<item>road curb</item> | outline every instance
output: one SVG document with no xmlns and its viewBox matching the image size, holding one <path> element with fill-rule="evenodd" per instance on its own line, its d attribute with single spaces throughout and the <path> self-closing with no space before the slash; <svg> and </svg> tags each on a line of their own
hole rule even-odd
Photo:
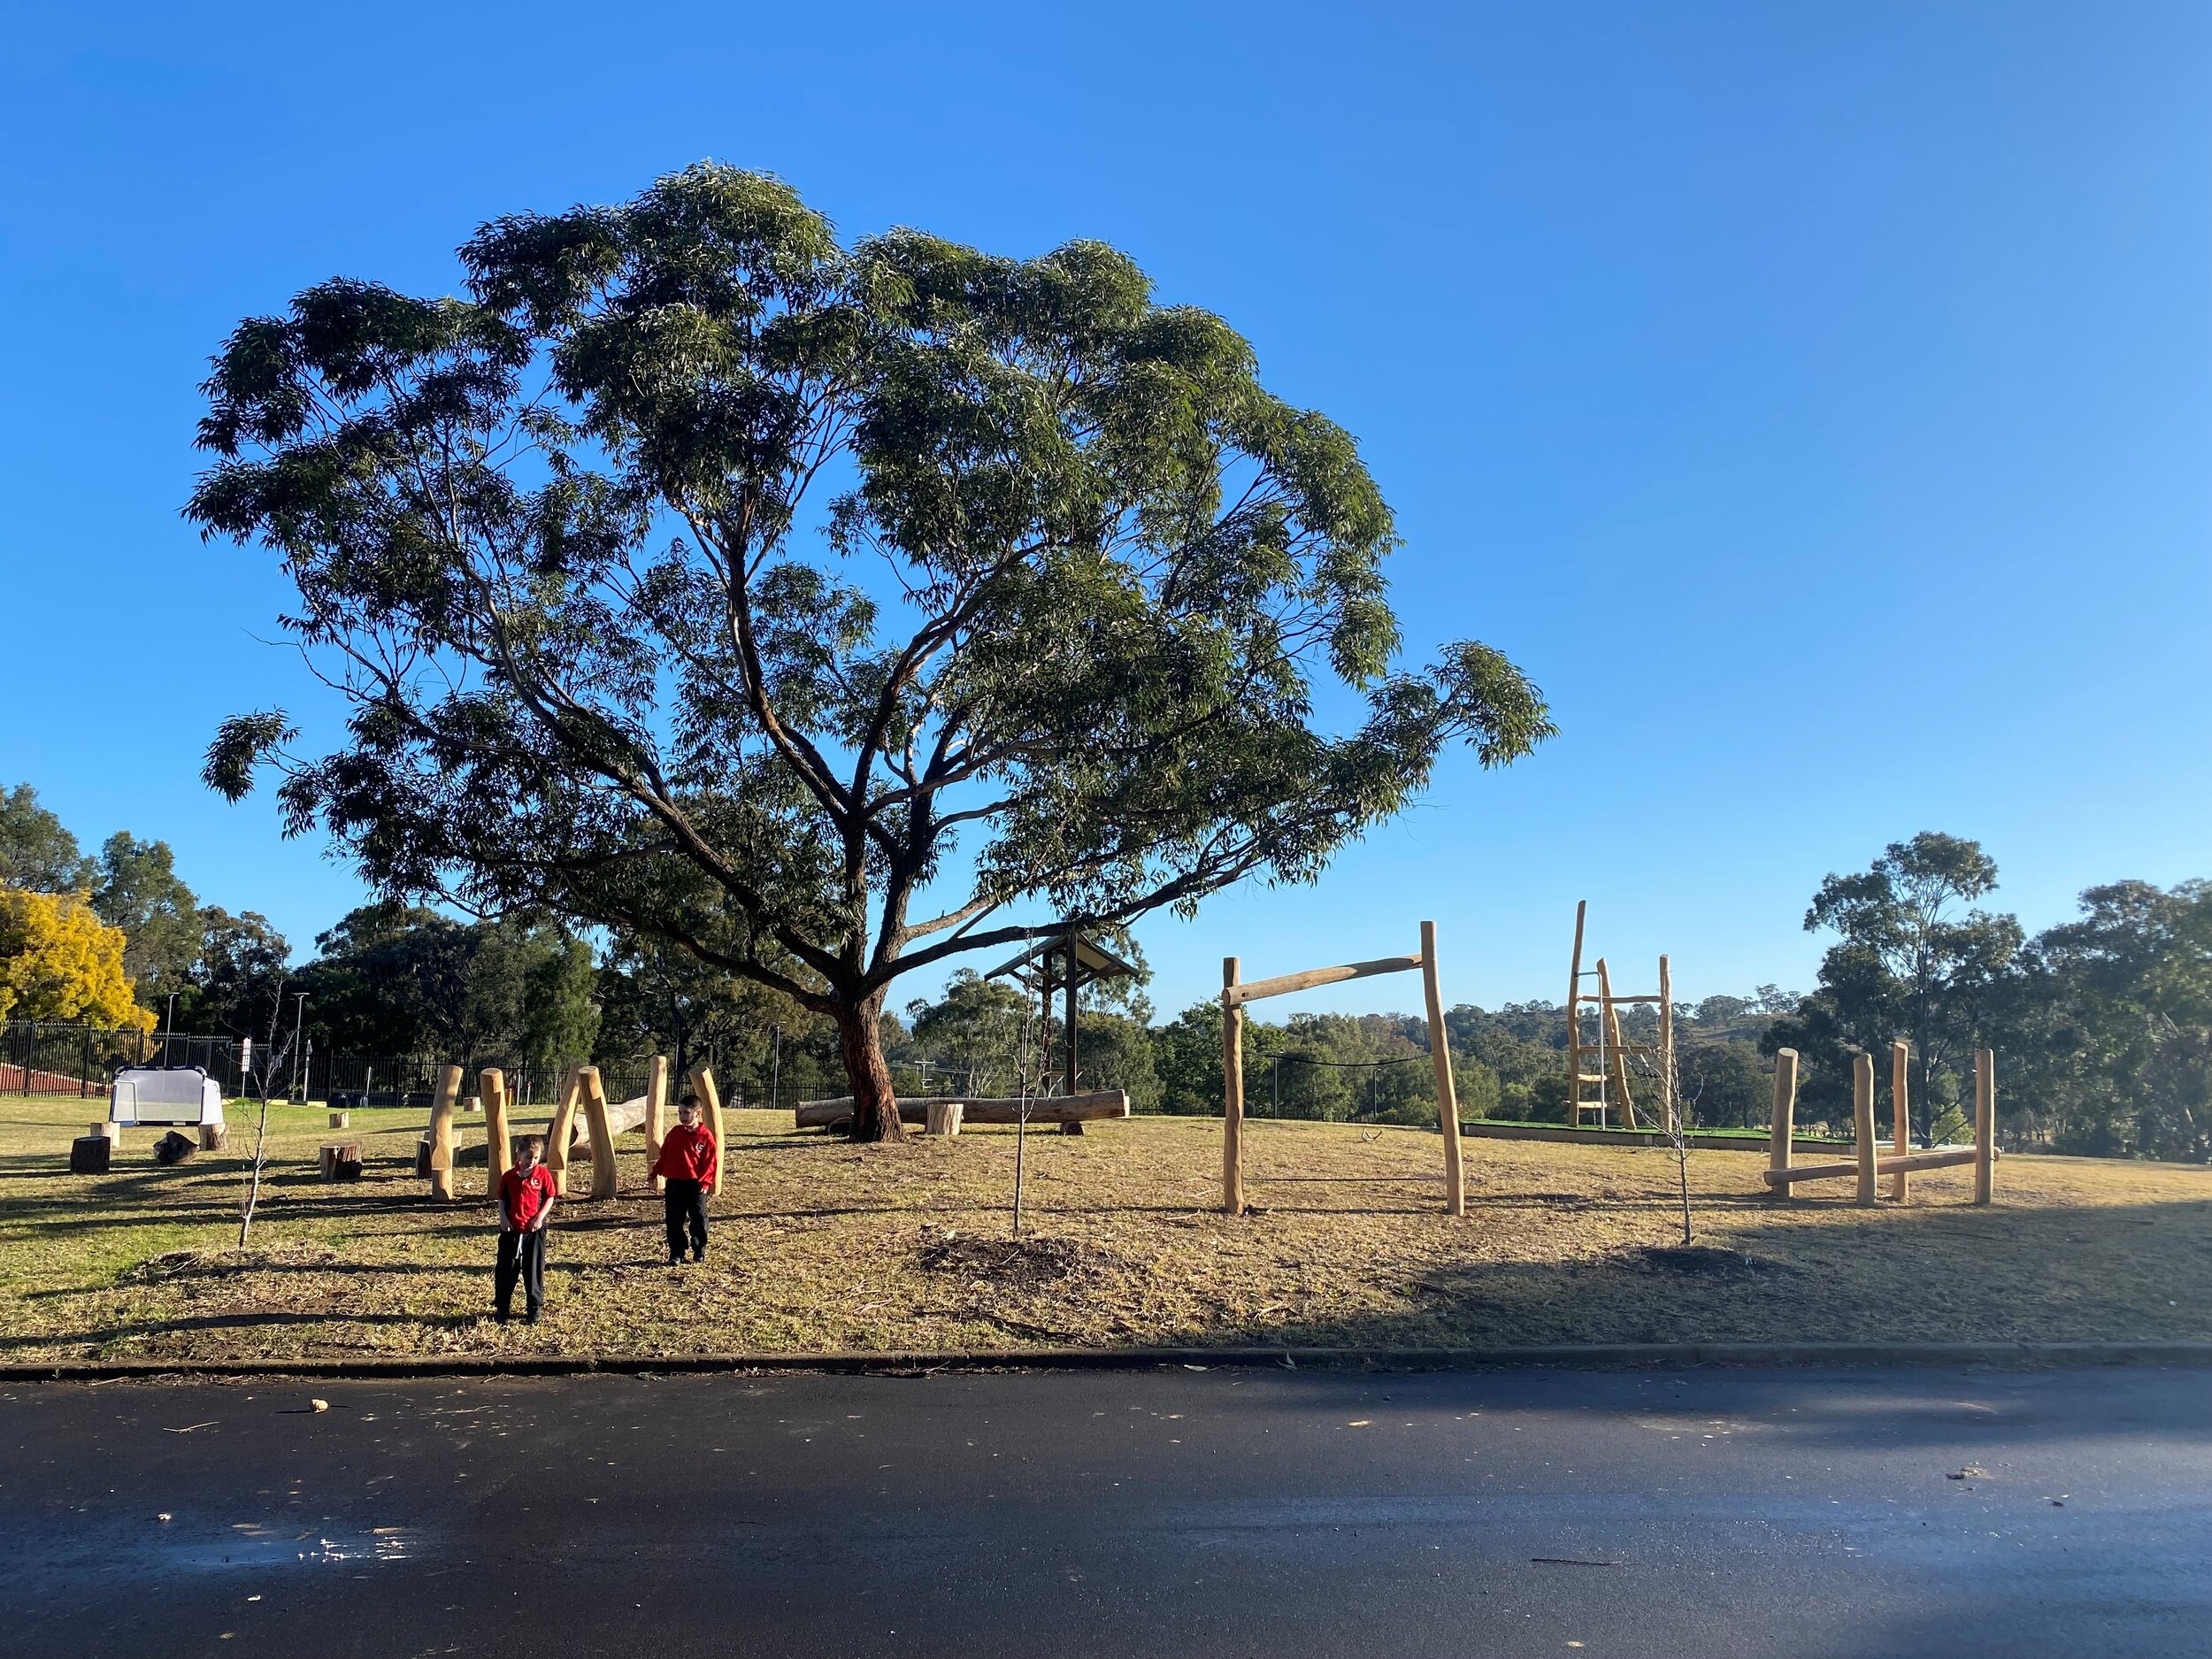
<svg viewBox="0 0 2212 1659">
<path fill-rule="evenodd" d="M 270 1360 L 81 1360 L 0 1363 L 0 1382 L 104 1381 L 130 1379 L 301 1377 L 365 1380 L 436 1378 L 786 1372 L 911 1376 L 939 1371 L 1251 1368 L 1426 1371 L 1682 1367 L 1913 1367 L 1982 1365 L 2039 1368 L 2122 1365 L 2212 1367 L 2212 1342 L 2076 1342 L 1835 1343 L 1641 1343 L 1432 1348 L 1168 1348 L 731 1353 L 682 1356 L 468 1356 Z"/>
</svg>

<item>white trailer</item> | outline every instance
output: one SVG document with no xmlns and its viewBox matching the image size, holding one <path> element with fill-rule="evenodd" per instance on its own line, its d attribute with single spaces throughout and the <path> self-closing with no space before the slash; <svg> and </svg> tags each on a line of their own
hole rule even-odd
<svg viewBox="0 0 2212 1659">
<path fill-rule="evenodd" d="M 109 1119 L 112 1124 L 159 1126 L 223 1126 L 223 1099 L 219 1084 L 200 1067 L 127 1068 L 118 1072 L 111 1088 Z"/>
</svg>

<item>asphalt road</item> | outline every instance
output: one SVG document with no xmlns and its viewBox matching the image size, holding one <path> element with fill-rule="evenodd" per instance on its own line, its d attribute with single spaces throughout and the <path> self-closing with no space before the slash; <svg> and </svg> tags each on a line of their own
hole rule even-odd
<svg viewBox="0 0 2212 1659">
<path fill-rule="evenodd" d="M 1179 1369 L 1140 1373 L 534 1379 L 418 1383 L 20 1385 L 0 1389 L 0 1652 L 42 1655 L 2183 1655 L 2212 1653 L 2212 1377 L 2195 1371 L 1511 1372 L 1395 1375 Z"/>
</svg>

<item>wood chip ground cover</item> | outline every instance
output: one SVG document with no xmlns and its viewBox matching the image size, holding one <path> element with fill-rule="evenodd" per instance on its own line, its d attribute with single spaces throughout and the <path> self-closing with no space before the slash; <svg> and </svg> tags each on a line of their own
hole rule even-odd
<svg viewBox="0 0 2212 1659">
<path fill-rule="evenodd" d="M 871 1148 L 790 1128 L 787 1115 L 735 1111 L 709 1262 L 671 1270 L 638 1138 L 623 1141 L 620 1199 L 564 1205 L 549 1254 L 549 1317 L 534 1328 L 489 1321 L 492 1217 L 480 1173 L 462 1175 L 465 1200 L 439 1205 L 411 1171 L 421 1112 L 356 1112 L 367 1168 L 360 1183 L 325 1185 L 314 1169 L 321 1113 L 278 1110 L 262 1210 L 248 1248 L 234 1249 L 251 1124 L 234 1115 L 233 1151 L 157 1169 L 146 1133 L 131 1135 L 108 1176 L 70 1176 L 66 1148 L 97 1105 L 0 1100 L 0 1356 L 18 1360 L 64 1357 L 259 1357 L 564 1352 L 656 1356 L 743 1349 L 920 1348 L 1132 1344 L 1432 1345 L 1640 1340 L 2212 1340 L 2212 1171 L 2200 1168 L 2021 1156 L 2001 1164 L 1995 1208 L 1970 1210 L 1966 1170 L 1916 1175 L 1910 1207 L 1858 1210 L 1844 1180 L 1786 1203 L 1765 1194 L 1760 1153 L 1697 1152 L 1690 1162 L 1698 1245 L 1681 1256 L 1666 1149 L 1470 1141 L 1468 1217 L 1442 1215 L 1439 1137 L 1420 1130 L 1259 1121 L 1249 1128 L 1250 1217 L 1217 1214 L 1218 1121 L 1146 1118 L 1028 1139 L 1025 1240 L 1009 1237 L 1016 1145 L 1011 1129 Z"/>
</svg>

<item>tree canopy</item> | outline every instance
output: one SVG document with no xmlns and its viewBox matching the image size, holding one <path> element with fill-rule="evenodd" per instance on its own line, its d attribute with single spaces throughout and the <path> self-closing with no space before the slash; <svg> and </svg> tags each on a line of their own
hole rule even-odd
<svg viewBox="0 0 2212 1659">
<path fill-rule="evenodd" d="M 125 941 L 120 930 L 104 925 L 80 897 L 0 887 L 0 1018 L 79 1022 L 111 1028 L 151 1029 L 154 1017 L 136 1005 L 123 964 Z"/>
<path fill-rule="evenodd" d="M 35 892 L 58 894 L 90 891 L 98 879 L 97 866 L 83 855 L 76 838 L 53 812 L 39 803 L 35 790 L 29 783 L 21 783 L 0 793 L 0 885 Z"/>
<path fill-rule="evenodd" d="M 480 914 L 535 907 L 669 942 L 834 1021 L 865 1136 L 898 1134 L 877 1019 L 896 975 L 1031 934 L 1013 913 L 1028 902 L 1086 926 L 1111 926 L 1247 879 L 1310 880 L 1341 847 L 1402 808 L 1454 741 L 1494 765 L 1524 755 L 1552 729 L 1536 690 L 1496 649 L 1466 641 L 1405 672 L 1381 572 L 1396 526 L 1348 433 L 1263 389 L 1249 345 L 1211 313 L 1156 303 L 1145 274 L 1111 247 L 1078 241 L 1033 260 L 996 257 L 909 229 L 846 243 L 785 184 L 759 174 L 702 164 L 619 205 L 494 221 L 462 249 L 466 297 L 419 299 L 360 280 L 331 280 L 235 330 L 215 361 L 199 442 L 216 457 L 187 510 L 202 529 L 278 550 L 299 596 L 285 623 L 352 706 L 342 743 L 306 752 L 281 710 L 234 718 L 210 750 L 208 781 L 234 797 L 272 761 L 290 831 L 326 830 L 386 894 L 449 898 Z"/>
<path fill-rule="evenodd" d="M 1916 1075 L 1910 1107 L 1924 1139 L 1944 1108 L 1955 1103 L 1968 1051 L 1983 1037 L 1994 997 L 2023 942 L 2016 918 L 1970 906 L 1997 885 L 1997 867 L 1978 842 L 1926 831 L 1903 842 L 1892 842 L 1864 872 L 1825 877 L 1803 922 L 1808 932 L 1831 927 L 1841 936 L 1823 958 L 1817 987 L 1793 1015 L 1770 1027 L 1763 1046 L 1798 1048 L 1809 1059 L 1807 1097 L 1815 1102 L 1839 1098 L 1847 1086 L 1847 1054 L 1855 1049 L 1873 1052 L 1896 1037 L 1910 1041 Z M 1886 1067 L 1878 1066 L 1878 1087 L 1887 1091 Z"/>
</svg>

